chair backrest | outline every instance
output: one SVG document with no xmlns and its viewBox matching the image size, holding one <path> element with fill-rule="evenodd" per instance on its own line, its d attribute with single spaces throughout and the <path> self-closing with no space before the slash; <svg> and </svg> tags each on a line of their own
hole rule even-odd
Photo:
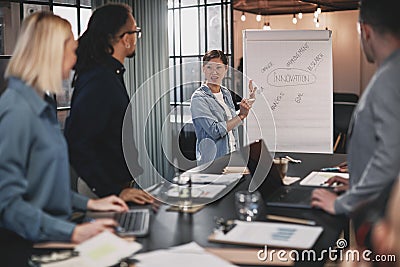
<svg viewBox="0 0 400 267">
<path fill-rule="evenodd" d="M 334 153 L 346 153 L 347 141 L 347 134 L 352 116 L 354 110 L 358 103 L 342 102 L 334 102 L 333 108 L 334 124 Z"/>
<path fill-rule="evenodd" d="M 352 116 L 354 110 L 357 105 L 356 103 L 340 102 L 334 102 L 333 109 L 334 123 L 334 127 L 335 131 L 345 134 L 347 133 L 348 129 Z"/>
<path fill-rule="evenodd" d="M 178 142 L 179 147 L 178 148 L 182 154 L 184 158 L 185 164 L 181 164 L 181 158 L 180 160 L 178 156 L 179 167 L 181 171 L 185 171 L 189 169 L 197 166 L 196 159 L 196 136 L 193 124 L 191 123 L 186 123 L 182 128 L 179 133 Z M 192 161 L 191 163 L 189 162 Z"/>
<path fill-rule="evenodd" d="M 351 93 L 333 93 L 333 101 L 336 102 L 344 102 L 357 103 L 359 99 L 358 95 Z"/>
</svg>

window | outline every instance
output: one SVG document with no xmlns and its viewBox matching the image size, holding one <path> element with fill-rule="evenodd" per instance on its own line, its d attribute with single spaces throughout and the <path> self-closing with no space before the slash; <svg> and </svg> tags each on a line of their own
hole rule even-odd
<svg viewBox="0 0 400 267">
<path fill-rule="evenodd" d="M 0 55 L 11 55 L 15 44 L 22 19 L 32 13 L 45 10 L 52 11 L 56 14 L 68 20 L 71 24 L 75 38 L 78 38 L 79 34 L 85 30 L 88 21 L 91 14 L 91 0 L 7 0 L 9 1 L 0 0 Z"/>
<path fill-rule="evenodd" d="M 177 68 L 170 71 L 170 84 L 173 89 L 170 96 L 171 102 L 175 105 L 188 101 L 193 92 L 199 87 L 203 76 L 200 62 L 205 52 L 209 50 L 216 49 L 224 51 L 232 64 L 232 53 L 233 49 L 231 28 L 232 22 L 232 8 L 230 0 L 168 0 L 168 24 L 169 50 L 170 58 L 169 62 L 170 66 L 184 64 L 182 69 Z M 191 64 L 186 63 L 196 62 Z"/>
<path fill-rule="evenodd" d="M 51 11 L 55 14 L 68 20 L 71 24 L 73 33 L 75 38 L 78 38 L 80 34 L 86 30 L 87 24 L 92 12 L 91 9 L 91 0 L 10 0 L 6 1 L 0 0 L 0 57 L 9 58 L 13 51 L 14 46 L 15 46 L 21 22 L 26 16 L 38 11 Z M 58 111 L 58 116 L 62 129 L 63 127 L 64 120 L 68 113 L 72 91 L 70 81 L 64 81 L 63 86 L 64 90 L 64 94 L 57 97 Z"/>
</svg>

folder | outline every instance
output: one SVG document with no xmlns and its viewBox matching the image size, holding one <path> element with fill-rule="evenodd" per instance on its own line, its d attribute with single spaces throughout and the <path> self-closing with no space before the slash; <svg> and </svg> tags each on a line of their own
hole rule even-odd
<svg viewBox="0 0 400 267">
<path fill-rule="evenodd" d="M 270 259 L 263 261 L 258 259 L 257 254 L 259 251 L 259 249 L 234 248 L 233 248 L 205 248 L 205 250 L 221 258 L 234 264 L 245 265 L 251 265 L 270 266 L 268 265 L 277 266 L 294 266 L 294 262 L 288 258 L 288 261 L 280 261 L 277 257 L 273 257 L 270 261 Z M 289 250 L 284 249 L 286 252 L 285 256 L 289 254 Z"/>
<path fill-rule="evenodd" d="M 323 228 L 319 226 L 308 226 L 292 224 L 282 223 L 258 222 L 247 222 L 235 220 L 236 226 L 232 228 L 229 232 L 218 231 L 209 236 L 208 239 L 211 242 L 225 243 L 242 245 L 257 246 L 268 246 L 288 248 L 299 249 L 308 249 L 312 247 L 320 235 L 323 231 Z M 261 236 L 260 233 L 264 233 Z"/>
</svg>

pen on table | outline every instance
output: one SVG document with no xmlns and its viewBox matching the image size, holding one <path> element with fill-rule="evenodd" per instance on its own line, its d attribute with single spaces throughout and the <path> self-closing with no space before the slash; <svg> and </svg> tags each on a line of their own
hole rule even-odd
<svg viewBox="0 0 400 267">
<path fill-rule="evenodd" d="M 287 222 L 302 224 L 309 225 L 316 225 L 316 222 L 311 220 L 302 219 L 289 217 L 274 215 L 267 215 L 266 218 L 272 220 Z"/>
<path fill-rule="evenodd" d="M 339 167 L 328 167 L 326 168 L 322 168 L 321 171 L 331 172 L 340 171 L 341 168 Z"/>
</svg>

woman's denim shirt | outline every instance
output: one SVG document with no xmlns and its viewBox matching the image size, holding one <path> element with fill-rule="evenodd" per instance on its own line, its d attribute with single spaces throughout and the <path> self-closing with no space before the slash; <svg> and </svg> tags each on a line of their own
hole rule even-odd
<svg viewBox="0 0 400 267">
<path fill-rule="evenodd" d="M 227 129 L 227 122 L 228 118 L 225 110 L 214 96 L 213 94 L 207 85 L 204 84 L 194 92 L 191 98 L 191 113 L 197 139 L 196 144 L 196 156 L 199 165 L 204 163 L 209 162 L 230 152 L 229 139 L 229 135 Z M 232 98 L 229 90 L 221 86 L 221 91 L 225 102 L 230 110 L 232 118 L 236 116 L 236 114 Z M 239 139 L 237 126 L 231 130 L 235 138 L 236 148 L 239 148 Z"/>
</svg>

